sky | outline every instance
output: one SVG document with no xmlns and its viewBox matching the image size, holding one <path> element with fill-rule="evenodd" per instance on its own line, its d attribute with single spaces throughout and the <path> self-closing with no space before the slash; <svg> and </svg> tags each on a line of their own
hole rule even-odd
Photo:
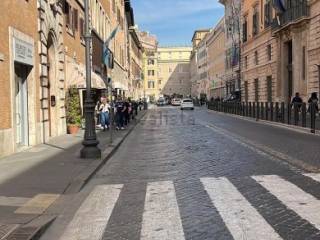
<svg viewBox="0 0 320 240">
<path fill-rule="evenodd" d="M 216 25 L 223 15 L 224 13 L 224 6 L 217 1 L 219 0 L 130 0 L 134 9 L 135 22 L 139 27 L 140 30 L 147 31 L 157 36 L 160 46 L 191 45 L 191 41 L 193 34 L 196 29 L 210 28 Z"/>
</svg>

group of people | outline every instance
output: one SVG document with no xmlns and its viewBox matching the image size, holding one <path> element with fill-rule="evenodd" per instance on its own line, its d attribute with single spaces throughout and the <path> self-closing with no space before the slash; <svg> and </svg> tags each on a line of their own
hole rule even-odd
<svg viewBox="0 0 320 240">
<path fill-rule="evenodd" d="M 318 104 L 319 100 L 316 92 L 314 92 L 310 95 L 312 96 L 308 99 L 309 107 L 308 111 L 310 111 L 310 105 L 313 104 L 314 104 L 314 105 L 316 112 L 319 112 Z M 293 105 L 297 104 L 299 109 L 300 109 L 301 106 L 303 102 L 302 98 L 300 96 L 299 92 L 296 92 L 295 97 L 294 96 L 291 102 L 292 106 Z"/>
<path fill-rule="evenodd" d="M 141 99 L 138 101 L 133 101 L 129 98 L 124 98 L 118 97 L 115 101 L 110 103 L 106 97 L 101 97 L 100 101 L 98 101 L 95 107 L 96 125 L 104 131 L 108 130 L 111 124 L 115 123 L 116 130 L 124 130 L 126 126 L 130 123 L 130 120 L 135 118 L 138 113 L 138 109 L 142 110 L 141 109 L 143 103 Z M 112 109 L 114 113 L 114 121 L 111 121 L 111 113 Z"/>
</svg>

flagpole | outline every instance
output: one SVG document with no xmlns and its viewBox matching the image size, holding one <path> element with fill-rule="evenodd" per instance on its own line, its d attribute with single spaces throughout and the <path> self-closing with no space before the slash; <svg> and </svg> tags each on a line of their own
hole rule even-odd
<svg viewBox="0 0 320 240">
<path fill-rule="evenodd" d="M 82 143 L 83 147 L 80 153 L 80 157 L 86 159 L 94 159 L 101 158 L 101 151 L 98 147 L 99 141 L 97 140 L 95 126 L 94 114 L 95 104 L 91 96 L 91 64 L 90 55 L 91 37 L 91 33 L 89 27 L 89 9 L 88 0 L 84 0 L 85 14 L 85 49 L 86 71 L 86 97 L 84 105 L 85 127 L 84 139 Z"/>
</svg>

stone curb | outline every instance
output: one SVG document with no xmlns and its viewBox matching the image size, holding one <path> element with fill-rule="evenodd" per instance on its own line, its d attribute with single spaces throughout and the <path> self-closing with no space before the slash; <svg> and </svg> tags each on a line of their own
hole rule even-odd
<svg viewBox="0 0 320 240">
<path fill-rule="evenodd" d="M 315 133 L 311 133 L 309 128 L 304 128 L 299 126 L 293 125 L 289 125 L 278 122 L 273 122 L 265 120 L 251 118 L 249 117 L 241 116 L 227 113 L 219 112 L 213 110 L 207 109 L 207 111 L 212 113 L 213 112 L 222 115 L 230 116 L 231 117 L 244 120 L 247 121 L 258 123 L 271 126 L 280 128 L 293 131 L 304 134 L 306 134 L 314 136 L 320 136 L 320 131 L 318 130 L 317 129 Z"/>
</svg>

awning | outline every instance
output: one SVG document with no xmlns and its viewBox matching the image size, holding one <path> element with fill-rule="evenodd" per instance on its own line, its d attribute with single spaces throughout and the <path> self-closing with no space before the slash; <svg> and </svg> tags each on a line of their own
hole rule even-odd
<svg viewBox="0 0 320 240">
<path fill-rule="evenodd" d="M 85 66 L 82 64 L 78 64 L 71 62 L 67 61 L 66 68 L 66 79 L 67 87 L 74 86 L 77 88 L 81 89 L 82 88 L 86 88 L 86 77 Z M 91 72 L 91 87 L 97 89 L 106 89 L 106 85 L 101 77 L 97 74 L 93 72 Z"/>
</svg>

